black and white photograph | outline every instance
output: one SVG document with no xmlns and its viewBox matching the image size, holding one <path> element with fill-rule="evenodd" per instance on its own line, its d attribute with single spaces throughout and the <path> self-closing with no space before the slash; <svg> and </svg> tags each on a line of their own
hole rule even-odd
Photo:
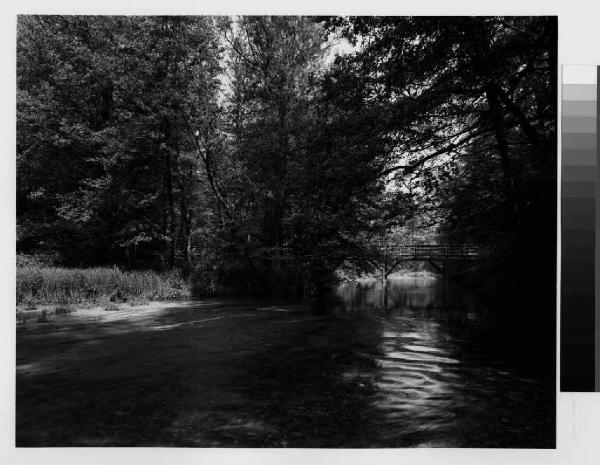
<svg viewBox="0 0 600 465">
<path fill-rule="evenodd" d="M 556 448 L 557 309 L 557 172 L 558 16 L 315 16 L 307 15 L 19 15 L 16 21 L 16 326 L 15 447 L 332 448 Z"/>
</svg>

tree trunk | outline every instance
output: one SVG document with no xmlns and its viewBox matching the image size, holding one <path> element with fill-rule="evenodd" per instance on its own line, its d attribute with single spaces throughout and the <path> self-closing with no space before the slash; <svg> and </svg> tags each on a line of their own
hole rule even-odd
<svg viewBox="0 0 600 465">
<path fill-rule="evenodd" d="M 521 226 L 520 222 L 521 211 L 520 198 L 517 186 L 515 180 L 516 179 L 509 156 L 508 144 L 505 131 L 503 114 L 499 96 L 494 84 L 487 84 L 485 92 L 491 115 L 494 132 L 498 145 L 505 185 L 506 196 L 511 206 L 515 228 L 516 240 L 519 242 Z"/>
<path fill-rule="evenodd" d="M 186 180 L 182 175 L 179 179 L 180 193 L 180 203 L 179 201 L 180 215 L 179 239 L 182 247 L 183 261 L 183 271 L 186 276 L 190 273 L 192 267 L 191 258 L 191 229 L 192 213 L 189 206 L 188 191 Z M 190 171 L 190 180 L 191 178 L 191 169 Z"/>
<path fill-rule="evenodd" d="M 165 182 L 168 210 L 168 227 L 169 247 L 168 264 L 169 268 L 173 268 L 175 263 L 175 214 L 173 190 L 172 171 L 172 164 L 171 151 L 168 146 L 165 151 Z"/>
</svg>

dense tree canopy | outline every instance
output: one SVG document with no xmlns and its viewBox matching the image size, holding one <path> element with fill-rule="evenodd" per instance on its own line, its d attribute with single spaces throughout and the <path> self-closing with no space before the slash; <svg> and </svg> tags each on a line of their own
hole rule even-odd
<svg viewBox="0 0 600 465">
<path fill-rule="evenodd" d="M 185 253 L 194 210 L 200 208 L 195 175 L 195 146 L 193 130 L 206 124 L 204 116 L 215 105 L 218 87 L 219 59 L 216 37 L 209 20 L 182 18 L 60 17 L 22 17 L 19 22 L 17 123 L 19 248 L 55 253 L 58 259 L 70 264 L 123 263 L 132 266 L 174 266 L 176 243 Z"/>
<path fill-rule="evenodd" d="M 17 178 L 18 251 L 47 254 L 67 265 L 115 264 L 140 268 L 179 268 L 193 273 L 200 288 L 322 294 L 338 266 L 358 257 L 372 239 L 393 235 L 397 240 L 472 242 L 484 246 L 494 260 L 482 265 L 501 268 L 500 285 L 517 286 L 521 259 L 544 276 L 542 284 L 551 283 L 555 249 L 556 159 L 556 19 L 543 17 L 361 17 L 339 18 L 277 17 L 83 17 L 31 16 L 18 18 Z M 343 44 L 345 52 L 335 56 L 336 45 Z"/>
<path fill-rule="evenodd" d="M 362 47 L 358 53 L 339 60 L 338 68 L 355 78 L 359 76 L 364 89 L 362 99 L 371 102 L 378 117 L 372 123 L 372 115 L 366 116 L 364 138 L 375 137 L 388 149 L 381 151 L 381 175 L 387 175 L 401 188 L 418 196 L 419 214 L 434 218 L 445 241 L 478 243 L 491 250 L 494 266 L 507 265 L 506 273 L 519 282 L 524 272 L 544 275 L 543 285 L 553 280 L 556 219 L 556 18 L 457 17 L 453 18 L 334 18 L 329 26 Z M 495 284 L 505 285 L 501 278 Z"/>
</svg>

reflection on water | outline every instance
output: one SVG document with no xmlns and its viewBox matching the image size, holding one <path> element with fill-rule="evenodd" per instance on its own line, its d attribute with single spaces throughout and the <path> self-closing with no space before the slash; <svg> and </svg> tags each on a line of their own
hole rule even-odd
<svg viewBox="0 0 600 465">
<path fill-rule="evenodd" d="M 184 303 L 139 316 L 98 323 L 82 321 L 76 314 L 55 316 L 52 331 L 42 325 L 28 327 L 17 333 L 17 445 L 166 445 L 208 447 L 554 447 L 554 386 L 550 377 L 545 379 L 506 356 L 506 348 L 513 343 L 509 335 L 498 331 L 478 302 L 460 290 L 433 278 L 390 280 L 384 290 L 380 282 L 345 283 L 338 287 L 334 311 L 322 316 L 312 313 L 305 305 L 257 299 L 217 299 Z"/>
<path fill-rule="evenodd" d="M 389 279 L 384 286 L 380 280 L 344 283 L 336 290 L 344 312 L 382 312 L 377 370 L 361 373 L 352 368 L 344 376 L 365 376 L 371 378 L 376 388 L 372 399 L 379 419 L 381 445 L 403 444 L 406 437 L 422 446 L 498 446 L 503 444 L 494 435 L 518 436 L 530 434 L 538 428 L 539 438 L 516 442 L 522 447 L 553 445 L 552 413 L 540 408 L 552 387 L 513 369 L 508 361 L 502 359 L 502 348 L 488 343 L 486 336 L 492 328 L 485 309 L 476 306 L 476 302 L 465 293 L 435 277 Z"/>
<path fill-rule="evenodd" d="M 336 292 L 342 306 L 345 311 L 367 310 L 371 311 L 420 310 L 428 310 L 441 309 L 448 310 L 457 309 L 467 317 L 475 318 L 482 313 L 482 309 L 476 309 L 472 299 L 458 288 L 447 283 L 442 279 L 430 274 L 423 274 L 416 277 L 398 277 L 386 280 L 385 287 L 380 280 L 362 280 L 346 282 L 337 287 Z"/>
</svg>

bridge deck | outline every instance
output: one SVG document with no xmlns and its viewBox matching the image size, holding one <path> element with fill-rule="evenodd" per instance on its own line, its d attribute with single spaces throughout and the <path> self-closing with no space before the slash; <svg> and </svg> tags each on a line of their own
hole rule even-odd
<svg viewBox="0 0 600 465">
<path fill-rule="evenodd" d="M 399 244 L 374 244 L 385 254 L 400 258 L 413 259 L 444 259 L 473 258 L 479 256 L 479 248 L 475 246 L 466 244 L 452 244 L 448 245 L 426 244 L 411 245 Z"/>
</svg>

